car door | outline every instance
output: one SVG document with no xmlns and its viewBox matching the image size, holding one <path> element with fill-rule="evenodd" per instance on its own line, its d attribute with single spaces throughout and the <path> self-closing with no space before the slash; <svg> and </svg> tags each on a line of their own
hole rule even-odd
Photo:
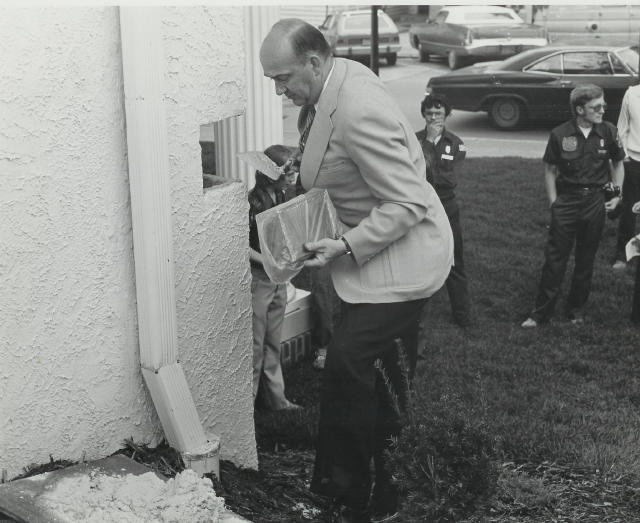
<svg viewBox="0 0 640 523">
<path fill-rule="evenodd" d="M 634 79 L 625 69 L 615 55 L 605 50 L 589 50 L 585 51 L 570 51 L 563 53 L 563 74 L 558 87 L 558 99 L 560 103 L 569 104 L 569 97 L 571 90 L 580 85 L 589 84 L 595 84 L 603 88 L 605 100 L 609 106 L 604 118 L 615 123 L 619 113 L 622 97 L 627 87 L 633 83 Z"/>
<path fill-rule="evenodd" d="M 521 95 L 527 101 L 529 117 L 533 119 L 556 120 L 568 119 L 570 115 L 570 109 L 568 105 L 568 97 L 565 101 L 564 84 L 562 62 L 562 52 L 554 52 L 524 67 L 523 72 L 527 80 L 523 82 Z"/>
<path fill-rule="evenodd" d="M 425 27 L 424 40 L 425 47 L 434 54 L 445 54 L 448 48 L 447 39 L 447 34 L 448 28 L 446 21 L 449 12 L 445 10 L 440 10 L 432 22 Z"/>
<path fill-rule="evenodd" d="M 445 13 L 446 15 L 442 22 L 438 24 L 437 33 L 437 39 L 441 47 L 440 48 L 442 53 L 446 54 L 448 51 L 458 49 L 461 45 L 462 34 L 465 32 L 463 28 L 451 13 Z"/>
</svg>

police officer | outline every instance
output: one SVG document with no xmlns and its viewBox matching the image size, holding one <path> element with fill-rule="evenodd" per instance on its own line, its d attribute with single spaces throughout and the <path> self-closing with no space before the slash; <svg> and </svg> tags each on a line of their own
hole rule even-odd
<svg viewBox="0 0 640 523">
<path fill-rule="evenodd" d="M 611 179 L 618 188 L 623 180 L 623 161 L 625 154 L 614 125 L 602 120 L 606 107 L 602 88 L 589 84 L 575 88 L 570 95 L 570 102 L 574 118 L 552 130 L 543 158 L 545 166 L 545 185 L 551 208 L 551 220 L 543 267 L 534 309 L 522 324 L 523 328 L 530 328 L 549 321 L 556 303 L 568 260 L 575 242 L 575 267 L 565 310 L 566 317 L 575 325 L 584 322 L 583 309 L 589 295 L 594 262 L 605 222 L 606 211 L 614 209 L 620 201 L 620 196 L 605 202 L 603 187 Z"/>
<path fill-rule="evenodd" d="M 465 159 L 466 151 L 463 141 L 457 136 L 446 129 L 444 124 L 451 111 L 451 106 L 444 95 L 432 93 L 427 95 L 420 104 L 421 113 L 426 123 L 426 127 L 415 134 L 421 144 L 426 163 L 426 178 L 434 187 L 443 205 L 452 229 L 454 241 L 454 264 L 446 282 L 454 322 L 461 326 L 468 326 L 470 322 L 470 301 L 467 278 L 463 261 L 463 242 L 460 221 L 460 211 L 454 190 L 456 186 L 455 169 Z"/>
</svg>

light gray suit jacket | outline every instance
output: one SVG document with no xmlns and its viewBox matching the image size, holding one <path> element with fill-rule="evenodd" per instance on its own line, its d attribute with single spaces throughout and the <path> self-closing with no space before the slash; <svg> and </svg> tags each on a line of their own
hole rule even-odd
<svg viewBox="0 0 640 523">
<path fill-rule="evenodd" d="M 345 237 L 353 250 L 353 256 L 343 256 L 332 261 L 331 274 L 337 293 L 344 301 L 352 303 L 379 303 L 407 301 L 430 296 L 444 284 L 453 262 L 453 238 L 446 214 L 434 189 L 426 180 L 423 152 L 410 125 L 380 79 L 364 66 L 354 61 L 336 58 L 333 72 L 317 104 L 316 115 L 308 137 L 301 162 L 300 174 L 302 186 L 307 190 L 314 187 L 327 189 L 339 217 L 345 226 Z M 305 114 L 300 114 L 299 122 L 304 121 Z"/>
</svg>

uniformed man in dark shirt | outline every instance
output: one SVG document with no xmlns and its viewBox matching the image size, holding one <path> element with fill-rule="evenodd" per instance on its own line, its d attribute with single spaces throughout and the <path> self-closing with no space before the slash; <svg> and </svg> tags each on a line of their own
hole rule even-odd
<svg viewBox="0 0 640 523">
<path fill-rule="evenodd" d="M 421 145 L 426 162 L 426 178 L 434 187 L 443 205 L 452 229 L 454 241 L 454 264 L 446 282 L 454 322 L 461 326 L 468 326 L 470 322 L 470 302 L 467 279 L 463 259 L 463 242 L 460 221 L 460 211 L 454 190 L 456 186 L 455 170 L 465 158 L 466 150 L 463 141 L 445 128 L 445 121 L 451 112 L 451 107 L 445 96 L 436 93 L 427 95 L 421 103 L 421 113 L 426 123 L 425 128 L 415 133 Z"/>
<path fill-rule="evenodd" d="M 606 107 L 602 88 L 591 84 L 577 87 L 570 93 L 570 103 L 575 118 L 552 130 L 543 158 L 545 166 L 545 185 L 551 208 L 551 219 L 543 269 L 534 308 L 527 319 L 522 323 L 522 327 L 530 328 L 549 321 L 557 300 L 568 260 L 575 242 L 575 267 L 565 310 L 566 317 L 575 325 L 584 322 L 583 308 L 589 296 L 594 262 L 605 222 L 606 211 L 614 209 L 621 198 L 615 197 L 606 202 L 603 187 L 611 180 L 616 187 L 622 185 L 624 152 L 619 139 L 616 127 L 602 118 Z"/>
</svg>

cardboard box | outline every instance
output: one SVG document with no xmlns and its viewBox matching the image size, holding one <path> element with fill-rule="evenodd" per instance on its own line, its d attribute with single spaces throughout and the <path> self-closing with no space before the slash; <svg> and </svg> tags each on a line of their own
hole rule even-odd
<svg viewBox="0 0 640 523">
<path fill-rule="evenodd" d="M 283 342 L 292 338 L 299 336 L 304 333 L 310 331 L 312 326 L 310 309 L 311 305 L 311 296 L 309 292 L 300 289 L 296 289 L 296 294 L 294 299 L 288 303 L 286 307 L 281 336 Z"/>
</svg>

